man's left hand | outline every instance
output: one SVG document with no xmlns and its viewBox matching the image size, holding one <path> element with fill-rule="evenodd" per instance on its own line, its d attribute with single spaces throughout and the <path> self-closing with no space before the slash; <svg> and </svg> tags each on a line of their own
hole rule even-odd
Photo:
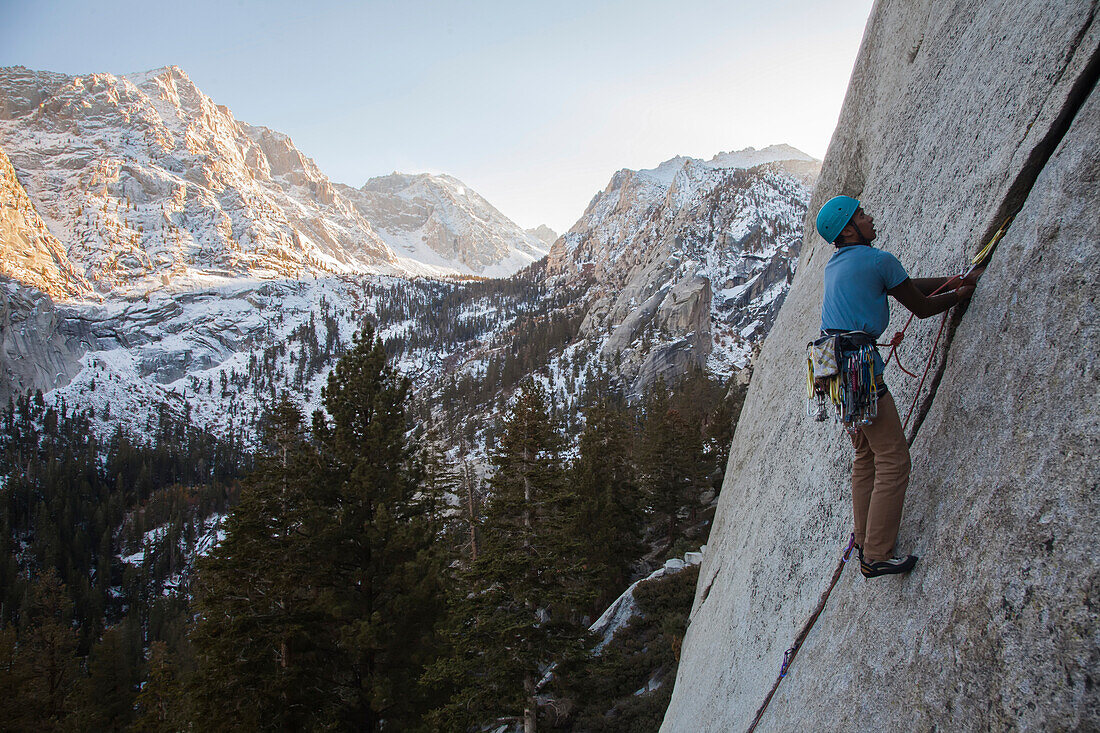
<svg viewBox="0 0 1100 733">
<path fill-rule="evenodd" d="M 963 285 L 976 286 L 980 278 L 986 269 L 985 265 L 977 267 L 970 271 L 962 280 L 961 284 Z"/>
</svg>

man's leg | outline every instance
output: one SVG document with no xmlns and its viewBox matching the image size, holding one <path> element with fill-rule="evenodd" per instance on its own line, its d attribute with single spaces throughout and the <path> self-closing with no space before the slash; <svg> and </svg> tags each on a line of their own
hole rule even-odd
<svg viewBox="0 0 1100 733">
<path fill-rule="evenodd" d="M 875 458 L 872 450 L 862 431 L 858 431 L 854 434 L 849 433 L 855 452 L 852 469 L 852 497 L 855 544 L 865 548 L 866 536 L 867 517 L 875 481 Z"/>
<path fill-rule="evenodd" d="M 863 545 L 865 558 L 870 562 L 891 558 L 899 529 L 905 494 L 908 486 L 911 464 L 909 452 L 902 426 L 892 396 L 887 392 L 880 396 L 878 403 L 878 415 L 871 424 L 861 427 L 861 434 L 873 454 L 874 481 L 866 516 L 866 541 Z"/>
</svg>

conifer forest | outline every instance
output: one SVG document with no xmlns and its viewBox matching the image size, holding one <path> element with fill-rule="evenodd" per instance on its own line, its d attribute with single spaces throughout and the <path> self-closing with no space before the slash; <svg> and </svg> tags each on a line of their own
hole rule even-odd
<svg viewBox="0 0 1100 733">
<path fill-rule="evenodd" d="M 12 401 L 0 416 L 0 518 L 4 550 L 0 557 L 0 712 L 8 730 L 242 730 L 476 731 L 523 725 L 546 731 L 656 731 L 667 705 L 697 574 L 693 566 L 634 586 L 635 614 L 612 636 L 593 632 L 593 622 L 635 581 L 704 544 L 743 391 L 696 371 L 672 385 L 658 381 L 633 399 L 610 372 L 591 373 L 571 415 L 537 382 L 517 375 L 575 327 L 565 316 L 529 330 L 542 336 L 494 366 L 492 394 L 508 393 L 498 421 L 485 431 L 489 463 L 481 471 L 441 449 L 437 433 L 450 425 L 446 419 L 426 426 L 427 410 L 392 361 L 408 345 L 382 341 L 368 323 L 350 345 L 331 336 L 321 355 L 298 361 L 305 375 L 327 354 L 336 360 L 321 394 L 324 409 L 307 416 L 286 393 L 269 402 L 256 445 L 237 435 L 214 435 L 164 406 L 142 440 L 123 430 L 99 439 L 89 425 L 94 415 L 28 394 Z M 450 383 L 441 392 L 445 416 L 492 400 L 485 385 Z"/>
</svg>

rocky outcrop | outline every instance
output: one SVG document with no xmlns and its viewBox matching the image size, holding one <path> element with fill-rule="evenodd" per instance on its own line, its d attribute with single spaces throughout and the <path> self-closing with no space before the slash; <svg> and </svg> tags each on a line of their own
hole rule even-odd
<svg viewBox="0 0 1100 733">
<path fill-rule="evenodd" d="M 81 369 L 80 358 L 88 346 L 65 330 L 65 320 L 48 295 L 0 276 L 0 405 L 6 405 L 10 398 L 28 391 L 41 390 L 46 391 L 67 383 Z"/>
<path fill-rule="evenodd" d="M 615 360 L 626 373 L 634 375 L 633 393 L 637 395 L 648 385 L 660 379 L 670 383 L 693 368 L 703 368 L 711 351 L 710 326 L 712 293 L 709 279 L 696 275 L 688 275 L 673 285 L 664 287 L 629 314 L 603 343 L 601 354 L 606 360 Z M 639 348 L 633 348 L 639 339 L 653 339 Z"/>
<path fill-rule="evenodd" d="M 549 249 L 558 238 L 558 234 L 551 228 L 544 224 L 537 225 L 537 227 L 525 230 L 526 233 L 534 237 L 540 241 Z"/>
<path fill-rule="evenodd" d="M 62 245 L 52 236 L 23 189 L 6 154 L 0 149 L 0 274 L 36 288 L 56 298 L 67 298 L 89 293 L 90 286 L 77 269 L 72 266 Z"/>
<path fill-rule="evenodd" d="M 1100 191 L 1096 141 L 1100 136 L 1100 32 L 1096 2 L 1018 2 L 1009 13 L 992 3 L 944 0 L 913 2 L 876 2 L 809 214 L 836 191 L 859 196 L 876 219 L 881 246 L 895 253 L 916 277 L 957 271 L 1012 211 L 1019 210 L 967 310 L 956 314 L 923 393 L 895 372 L 887 376 L 902 411 L 916 401 L 911 435 L 914 469 L 898 546 L 924 557 L 911 576 L 866 581 L 849 566 L 759 723 L 762 730 L 1092 730 L 1100 727 L 1100 633 L 1095 605 L 1100 579 L 1095 553 L 1100 479 L 1100 370 L 1094 345 L 1100 341 L 1097 307 Z M 772 687 L 784 654 L 820 600 L 850 529 L 850 445 L 839 428 L 803 417 L 803 346 L 818 327 L 822 271 L 832 249 L 815 235 L 810 214 L 797 276 L 760 357 L 736 436 L 663 731 L 727 731 L 748 729 Z M 904 365 L 927 359 L 936 326 L 917 323 L 899 354 Z"/>
<path fill-rule="evenodd" d="M 620 170 L 590 204 L 575 226 L 552 245 L 545 270 L 557 287 L 584 289 L 586 295 L 580 337 L 598 344 L 601 357 L 614 362 L 638 394 L 659 376 L 670 380 L 699 365 L 724 374 L 746 366 L 757 343 L 770 326 L 793 275 L 802 221 L 818 162 L 789 146 L 778 145 L 760 150 L 749 149 L 720 154 L 707 161 L 678 157 L 647 171 Z"/>
</svg>

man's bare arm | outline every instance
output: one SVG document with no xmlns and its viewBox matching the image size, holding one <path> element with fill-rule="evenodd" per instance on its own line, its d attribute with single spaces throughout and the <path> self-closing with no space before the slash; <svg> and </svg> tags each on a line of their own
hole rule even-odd
<svg viewBox="0 0 1100 733">
<path fill-rule="evenodd" d="M 961 282 L 953 291 L 931 296 L 925 294 L 914 280 L 910 278 L 887 292 L 919 318 L 924 319 L 943 312 L 969 298 L 973 292 L 974 286 L 970 284 Z M 941 280 L 936 278 L 921 279 L 927 281 Z M 941 282 L 947 282 L 945 277 Z"/>
<path fill-rule="evenodd" d="M 940 289 L 945 287 L 952 278 L 943 277 L 941 278 L 912 278 L 911 281 L 923 295 L 928 296 Z"/>
</svg>

